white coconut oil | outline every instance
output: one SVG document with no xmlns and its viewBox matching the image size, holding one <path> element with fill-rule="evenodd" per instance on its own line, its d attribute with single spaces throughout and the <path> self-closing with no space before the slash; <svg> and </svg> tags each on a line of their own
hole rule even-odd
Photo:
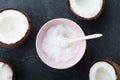
<svg viewBox="0 0 120 80">
<path fill-rule="evenodd" d="M 73 58 L 77 52 L 79 48 L 78 44 L 76 43 L 71 43 L 73 44 L 68 43 L 63 39 L 64 37 L 67 38 L 72 38 L 70 39 L 74 38 L 78 38 L 79 37 L 78 35 L 70 26 L 64 25 L 58 24 L 60 25 L 53 26 L 47 30 L 47 31 L 43 39 L 42 46 L 43 49 L 47 56 L 57 62 L 65 62 Z"/>
</svg>

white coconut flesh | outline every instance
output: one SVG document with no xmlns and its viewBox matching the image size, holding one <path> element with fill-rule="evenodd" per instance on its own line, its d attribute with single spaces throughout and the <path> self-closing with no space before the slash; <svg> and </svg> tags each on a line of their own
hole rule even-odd
<svg viewBox="0 0 120 80">
<path fill-rule="evenodd" d="M 22 39 L 25 35 L 28 29 L 29 25 L 27 17 L 22 13 L 16 10 L 4 10 L 4 11 L 0 13 L 0 42 L 7 44 L 13 44 L 17 42 Z"/>
<path fill-rule="evenodd" d="M 0 80 L 12 80 L 13 78 L 13 72 L 10 66 L 9 65 L 2 62 L 0 62 Z"/>
<path fill-rule="evenodd" d="M 70 6 L 74 12 L 76 14 L 80 16 L 81 17 L 86 18 L 90 18 L 94 17 L 99 13 L 101 9 L 103 4 L 103 0 L 69 0 Z"/>
<path fill-rule="evenodd" d="M 104 62 L 100 61 L 102 62 L 98 62 L 96 63 L 91 67 L 89 76 L 90 80 L 117 80 L 117 76 L 114 68 L 111 64 L 108 63 L 103 61 Z"/>
</svg>

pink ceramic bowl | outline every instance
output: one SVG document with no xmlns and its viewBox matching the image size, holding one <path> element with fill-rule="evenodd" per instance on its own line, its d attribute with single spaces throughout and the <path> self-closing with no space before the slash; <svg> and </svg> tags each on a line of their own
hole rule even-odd
<svg viewBox="0 0 120 80">
<path fill-rule="evenodd" d="M 86 40 L 80 41 L 78 42 L 79 50 L 80 51 L 76 51 L 79 53 L 75 53 L 77 54 L 70 60 L 66 62 L 56 62 L 48 57 L 44 52 L 42 48 L 42 41 L 44 37 L 44 35 L 45 35 L 47 30 L 52 26 L 54 26 L 58 24 L 68 25 L 69 26 L 78 34 L 82 37 L 83 36 L 85 36 L 83 31 L 82 30 L 79 25 L 78 25 L 74 22 L 68 19 L 62 18 L 57 18 L 59 19 L 54 19 L 49 21 L 45 24 L 44 24 L 38 33 L 36 40 L 36 47 L 38 55 L 45 64 L 53 68 L 58 69 L 65 69 L 71 67 L 80 61 L 83 56 L 85 52 L 86 46 Z"/>
</svg>

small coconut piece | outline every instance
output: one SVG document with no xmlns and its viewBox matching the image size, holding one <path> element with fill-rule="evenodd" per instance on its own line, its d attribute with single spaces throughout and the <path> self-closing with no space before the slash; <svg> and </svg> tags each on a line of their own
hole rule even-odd
<svg viewBox="0 0 120 80">
<path fill-rule="evenodd" d="M 120 68 L 115 62 L 108 60 L 103 60 L 98 62 L 97 62 L 91 67 L 89 75 L 90 80 L 120 80 Z"/>
<path fill-rule="evenodd" d="M 30 20 L 28 16 L 28 15 L 21 11 L 16 9 L 8 8 L 10 9 L 5 9 L 0 11 L 0 46 L 2 46 L 8 48 L 15 48 L 19 46 L 25 41 L 28 36 L 30 32 L 31 27 Z"/>
<path fill-rule="evenodd" d="M 9 62 L 6 61 L 2 59 L 0 59 L 0 80 L 14 80 L 14 75 L 13 70 Z"/>
<path fill-rule="evenodd" d="M 100 15 L 102 11 L 104 4 L 104 0 L 68 0 L 68 4 L 70 5 L 68 5 L 70 9 L 73 13 L 74 15 L 81 19 L 91 21 L 92 20 L 96 20 Z"/>
</svg>

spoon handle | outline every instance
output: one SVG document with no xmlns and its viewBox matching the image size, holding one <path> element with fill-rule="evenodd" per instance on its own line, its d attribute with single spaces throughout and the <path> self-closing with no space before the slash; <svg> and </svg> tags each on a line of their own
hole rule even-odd
<svg viewBox="0 0 120 80">
<path fill-rule="evenodd" d="M 82 37 L 75 39 L 71 39 L 70 42 L 73 42 L 81 40 L 86 40 L 98 38 L 102 36 L 102 34 L 98 33 L 96 34 L 94 34 Z"/>
</svg>

